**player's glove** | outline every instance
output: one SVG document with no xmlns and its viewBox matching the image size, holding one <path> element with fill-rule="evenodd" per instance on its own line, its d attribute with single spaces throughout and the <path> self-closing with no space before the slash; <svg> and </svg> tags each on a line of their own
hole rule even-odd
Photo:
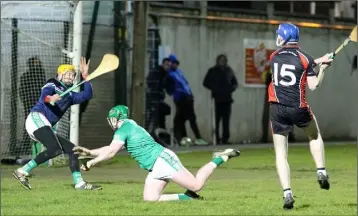
<svg viewBox="0 0 358 216">
<path fill-rule="evenodd" d="M 79 146 L 74 147 L 72 150 L 74 153 L 75 154 L 77 154 L 81 156 L 90 156 L 91 154 L 90 155 L 90 150 L 86 148 Z"/>
<path fill-rule="evenodd" d="M 93 157 L 85 156 L 81 156 L 78 158 L 81 164 L 81 167 L 80 168 L 84 171 L 89 171 L 91 166 L 91 163 L 88 162 L 92 159 L 93 159 Z"/>
<path fill-rule="evenodd" d="M 90 165 L 90 164 L 86 162 L 87 163 L 83 163 L 81 166 L 81 169 L 84 171 L 89 171 L 91 166 Z"/>
</svg>

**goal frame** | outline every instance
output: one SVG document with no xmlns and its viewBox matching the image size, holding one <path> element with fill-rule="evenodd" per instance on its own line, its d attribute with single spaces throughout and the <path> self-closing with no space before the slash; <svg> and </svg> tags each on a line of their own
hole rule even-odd
<svg viewBox="0 0 358 216">
<path fill-rule="evenodd" d="M 79 70 L 79 66 L 82 53 L 82 39 L 83 17 L 83 1 L 76 1 L 76 4 L 74 5 L 73 30 L 73 39 L 72 37 L 73 42 L 72 57 L 73 55 L 72 63 L 75 67 L 76 74 L 77 74 L 76 78 L 76 82 L 80 82 L 80 79 L 81 73 Z M 74 105 L 71 107 L 70 124 L 70 141 L 77 146 L 79 145 L 79 123 L 80 105 Z M 79 92 L 80 91 L 80 87 L 79 87 L 74 90 L 75 92 Z"/>
</svg>

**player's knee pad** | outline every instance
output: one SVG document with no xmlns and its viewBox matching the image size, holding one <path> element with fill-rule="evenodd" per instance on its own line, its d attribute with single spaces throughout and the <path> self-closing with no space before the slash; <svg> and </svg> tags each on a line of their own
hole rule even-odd
<svg viewBox="0 0 358 216">
<path fill-rule="evenodd" d="M 33 133 L 36 139 L 40 141 L 46 148 L 49 153 L 50 154 L 56 156 L 62 153 L 62 149 L 61 145 L 58 140 L 56 135 L 53 131 L 51 127 L 47 126 L 45 126 L 38 129 Z"/>
</svg>

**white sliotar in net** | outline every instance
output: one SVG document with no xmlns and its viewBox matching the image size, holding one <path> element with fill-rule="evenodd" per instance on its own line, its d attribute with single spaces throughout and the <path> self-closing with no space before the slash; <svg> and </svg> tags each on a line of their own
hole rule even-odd
<svg viewBox="0 0 358 216">
<path fill-rule="evenodd" d="M 56 76 L 58 66 L 65 63 L 70 64 L 72 61 L 71 57 L 72 43 L 73 12 L 76 2 L 62 1 L 23 1 L 1 1 L 1 74 L 0 78 L 1 82 L 1 136 L 0 145 L 1 149 L 0 153 L 2 158 L 20 157 L 32 155 L 33 142 L 29 137 L 25 130 L 25 120 L 30 110 L 39 98 L 42 87 L 45 81 Z M 56 132 L 65 138 L 69 139 L 70 121 L 70 110 L 68 110 L 55 128 Z"/>
</svg>

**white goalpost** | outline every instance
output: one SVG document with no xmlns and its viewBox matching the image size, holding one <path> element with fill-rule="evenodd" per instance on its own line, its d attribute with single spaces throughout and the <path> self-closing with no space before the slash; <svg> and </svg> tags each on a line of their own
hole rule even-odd
<svg viewBox="0 0 358 216">
<path fill-rule="evenodd" d="M 56 76 L 57 68 L 61 63 L 74 64 L 77 72 L 78 71 L 81 54 L 82 38 L 82 17 L 83 5 L 82 1 L 1 1 L 1 72 L 0 79 L 1 83 L 0 126 L 0 154 L 1 158 L 27 157 L 34 153 L 34 144 L 30 139 L 26 132 L 24 127 L 25 119 L 29 110 L 38 100 L 41 89 L 45 81 Z M 71 140 L 74 144 L 78 145 L 79 123 L 79 105 L 70 108 L 54 128 L 57 133 L 66 138 Z M 80 79 L 79 73 L 76 80 Z M 35 148 L 35 152 L 40 150 Z"/>
<path fill-rule="evenodd" d="M 73 59 L 72 64 L 74 64 L 76 69 L 77 74 L 76 81 L 80 83 L 80 79 L 81 73 L 79 70 L 80 59 L 82 54 L 82 35 L 83 13 L 83 3 L 82 1 L 78 1 L 75 7 L 73 22 Z M 80 109 L 79 105 L 75 105 L 71 107 L 70 124 L 70 141 L 76 145 L 78 145 L 79 139 L 79 115 Z M 80 89 L 79 87 L 74 91 L 78 92 Z"/>
</svg>

